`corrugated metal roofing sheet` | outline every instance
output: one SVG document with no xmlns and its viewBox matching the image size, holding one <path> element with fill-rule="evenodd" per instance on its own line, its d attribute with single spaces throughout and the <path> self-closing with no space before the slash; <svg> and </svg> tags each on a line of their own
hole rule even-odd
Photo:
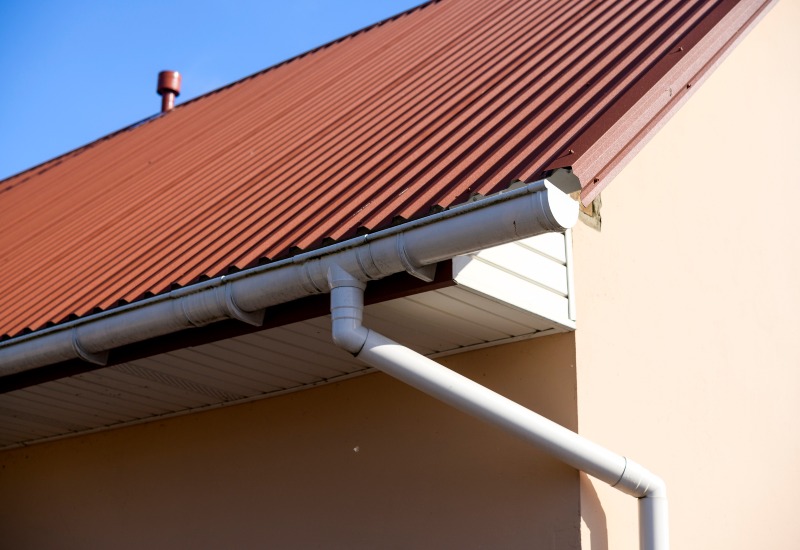
<svg viewBox="0 0 800 550">
<path fill-rule="evenodd" d="M 764 6 L 762 1 L 708 0 L 669 1 L 511 1 L 453 0 L 434 2 L 255 75 L 0 183 L 0 333 L 14 334 L 142 296 L 291 254 L 293 250 L 317 247 L 327 239 L 339 240 L 458 203 L 475 193 L 489 194 L 505 188 L 513 180 L 531 181 L 553 166 L 588 166 L 579 176 L 584 184 L 595 189 L 598 170 L 611 171 L 665 109 L 652 107 L 674 90 L 659 89 L 655 100 L 647 97 L 668 77 L 697 78 Z M 650 108 L 631 126 L 626 116 Z M 685 72 L 698 59 L 706 61 L 697 71 Z"/>
</svg>

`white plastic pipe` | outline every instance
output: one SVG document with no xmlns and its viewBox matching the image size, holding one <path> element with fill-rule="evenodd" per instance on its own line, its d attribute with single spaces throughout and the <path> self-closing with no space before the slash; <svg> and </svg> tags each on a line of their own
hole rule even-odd
<svg viewBox="0 0 800 550">
<path fill-rule="evenodd" d="M 393 341 L 362 325 L 364 283 L 351 276 L 343 269 L 332 265 L 328 273 L 331 290 L 332 333 L 334 342 L 360 360 L 460 410 L 496 425 L 520 437 L 572 467 L 591 475 L 632 496 L 639 498 L 640 550 L 668 550 L 668 515 L 665 485 L 660 478 L 635 462 L 610 451 L 479 384 Z"/>
</svg>

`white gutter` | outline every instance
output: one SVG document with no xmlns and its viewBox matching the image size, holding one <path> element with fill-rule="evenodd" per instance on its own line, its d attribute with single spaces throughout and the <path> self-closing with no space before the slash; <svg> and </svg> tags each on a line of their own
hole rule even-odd
<svg viewBox="0 0 800 550">
<path fill-rule="evenodd" d="M 460 410 L 496 425 L 518 436 L 567 464 L 607 483 L 625 493 L 639 499 L 640 550 L 669 550 L 668 511 L 665 484 L 660 478 L 635 462 L 610 451 L 473 381 L 363 326 L 362 321 L 364 283 L 337 266 L 331 266 L 329 273 L 331 292 L 332 337 L 335 343 L 365 363 Z"/>
<path fill-rule="evenodd" d="M 237 319 L 257 326 L 262 324 L 265 308 L 315 294 L 328 292 L 327 271 L 332 266 L 339 266 L 361 281 L 376 280 L 398 272 L 406 271 L 424 280 L 432 280 L 436 263 L 463 254 L 546 232 L 561 231 L 573 225 L 577 218 L 577 203 L 547 180 L 541 180 L 405 224 L 284 260 L 186 287 L 145 300 L 18 337 L 0 343 L 0 377 L 66 361 L 78 359 L 100 365 L 107 364 L 109 350 L 193 327 L 203 326 L 226 319 Z M 555 174 L 552 179 L 568 192 L 576 179 L 573 175 Z"/>
</svg>

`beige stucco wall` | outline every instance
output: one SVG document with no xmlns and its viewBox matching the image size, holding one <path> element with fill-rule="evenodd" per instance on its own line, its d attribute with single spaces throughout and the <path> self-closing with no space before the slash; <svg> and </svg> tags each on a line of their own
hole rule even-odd
<svg viewBox="0 0 800 550">
<path fill-rule="evenodd" d="M 531 548 L 578 548 L 580 531 L 578 474 L 507 435 L 378 373 L 264 401 L 0 453 L 0 545 L 4 548 L 112 549 L 325 548 Z M 440 361 L 567 426 L 576 427 L 574 339 L 570 333 L 445 358 Z"/>
<path fill-rule="evenodd" d="M 674 549 L 798 548 L 795 501 L 800 482 L 800 243 L 797 237 L 800 139 L 800 2 L 785 0 L 775 6 L 699 90 L 603 194 L 603 225 L 601 234 L 581 225 L 575 232 L 576 279 L 578 303 L 577 358 L 580 432 L 638 461 L 665 478 L 671 500 L 671 535 Z M 582 511 L 606 529 L 595 537 L 586 532 L 584 549 L 637 549 L 636 501 L 596 482 L 584 486 Z"/>
<path fill-rule="evenodd" d="M 578 332 L 445 358 L 441 361 L 551 418 L 647 466 L 665 478 L 670 492 L 673 548 L 790 548 L 796 545 L 791 500 L 800 483 L 800 399 L 800 345 L 795 335 L 800 325 L 800 251 L 793 233 L 797 208 L 793 195 L 800 186 L 792 163 L 800 149 L 798 139 L 799 41 L 800 3 L 785 0 L 774 9 L 603 194 L 603 232 L 580 226 L 575 232 Z M 0 453 L 0 546 L 12 548 L 566 548 L 577 548 L 579 515 L 584 520 L 584 549 L 636 549 L 636 501 L 576 473 L 507 436 L 378 373 L 274 399 Z"/>
</svg>

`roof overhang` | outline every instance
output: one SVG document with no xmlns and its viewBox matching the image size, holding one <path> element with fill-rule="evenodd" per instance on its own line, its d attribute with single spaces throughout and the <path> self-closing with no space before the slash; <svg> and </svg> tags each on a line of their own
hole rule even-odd
<svg viewBox="0 0 800 550">
<path fill-rule="evenodd" d="M 550 234 L 572 225 L 577 217 L 577 203 L 547 181 L 541 181 L 457 207 L 431 217 L 278 263 L 190 287 L 112 312 L 107 312 L 0 343 L 0 382 L 4 423 L 0 428 L 5 442 L 15 444 L 140 421 L 155 417 L 245 401 L 308 387 L 362 373 L 368 370 L 332 346 L 327 321 L 327 266 L 343 267 L 370 284 L 367 299 L 370 322 L 407 340 L 423 354 L 434 356 L 572 329 L 569 293 L 568 239 L 562 234 Z M 539 241 L 518 239 L 540 234 Z"/>
</svg>

